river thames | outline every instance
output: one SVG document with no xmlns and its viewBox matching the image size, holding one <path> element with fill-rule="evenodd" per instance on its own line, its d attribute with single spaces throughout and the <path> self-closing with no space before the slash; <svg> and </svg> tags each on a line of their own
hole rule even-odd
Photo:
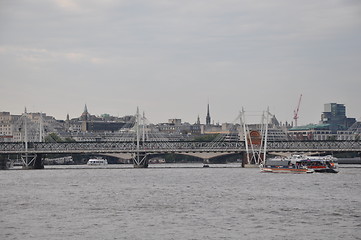
<svg viewBox="0 0 361 240">
<path fill-rule="evenodd" d="M 338 174 L 317 173 L 311 174 L 283 174 L 261 173 L 258 168 L 250 169 L 240 168 L 235 165 L 212 165 L 208 168 L 202 168 L 202 164 L 156 164 L 147 169 L 133 169 L 131 165 L 110 165 L 106 168 L 93 168 L 89 166 L 48 166 L 43 170 L 14 170 L 0 171 L 0 239 L 36 239 L 40 240 L 59 239 L 202 239 L 361 239 L 361 165 L 342 165 Z"/>
</svg>

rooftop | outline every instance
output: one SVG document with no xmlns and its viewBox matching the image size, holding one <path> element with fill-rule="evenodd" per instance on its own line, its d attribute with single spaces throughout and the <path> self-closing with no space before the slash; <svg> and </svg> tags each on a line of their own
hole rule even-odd
<svg viewBox="0 0 361 240">
<path fill-rule="evenodd" d="M 290 129 L 288 130 L 293 131 L 300 131 L 313 130 L 317 129 L 318 130 L 328 130 L 330 125 L 331 124 L 309 124 L 307 125 L 301 126 L 297 126 Z"/>
</svg>

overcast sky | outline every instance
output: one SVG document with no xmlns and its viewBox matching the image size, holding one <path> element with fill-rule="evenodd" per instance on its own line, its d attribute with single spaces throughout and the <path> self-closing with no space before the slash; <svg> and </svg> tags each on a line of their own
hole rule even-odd
<svg viewBox="0 0 361 240">
<path fill-rule="evenodd" d="M 246 111 L 261 111 L 267 108 L 282 122 L 291 121 L 300 95 L 303 94 L 299 115 L 298 124 L 318 123 L 325 103 L 334 102 L 345 104 L 348 117 L 361 118 L 361 1 L 353 0 L 153 0 L 0 0 L 0 111 L 9 111 L 13 114 L 21 114 L 26 106 L 29 112 L 43 112 L 63 120 L 68 113 L 71 118 L 80 116 L 86 103 L 90 113 L 96 115 L 107 113 L 117 116 L 134 114 L 138 105 L 152 123 L 165 122 L 170 118 L 178 118 L 194 124 L 199 114 L 201 122 L 205 122 L 207 104 L 209 101 L 212 121 L 216 122 L 233 122 L 243 106 Z"/>
</svg>

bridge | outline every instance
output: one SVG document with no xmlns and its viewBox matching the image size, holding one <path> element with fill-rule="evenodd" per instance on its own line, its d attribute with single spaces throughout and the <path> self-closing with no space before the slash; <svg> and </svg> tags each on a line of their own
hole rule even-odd
<svg viewBox="0 0 361 240">
<path fill-rule="evenodd" d="M 24 162 L 36 161 L 36 156 L 40 156 L 44 154 L 96 154 L 113 153 L 132 154 L 134 160 L 135 166 L 143 166 L 146 162 L 146 156 L 156 154 L 172 153 L 190 155 L 200 157 L 205 159 L 218 156 L 237 153 L 241 154 L 245 154 L 250 146 L 244 141 L 221 141 L 217 142 L 201 141 L 175 141 L 161 142 L 151 141 L 137 142 L 133 141 L 115 142 L 31 142 L 26 144 L 22 142 L 18 142 L 0 143 L 0 154 L 19 154 L 33 156 L 33 158 Z M 277 154 L 296 152 L 322 153 L 349 152 L 356 152 L 361 153 L 361 141 L 333 141 L 270 141 L 266 142 L 266 146 L 267 152 Z"/>
<path fill-rule="evenodd" d="M 244 141 L 228 141 L 220 142 L 198 141 L 183 141 L 161 142 L 144 142 L 140 144 L 138 150 L 135 142 L 124 141 L 126 142 L 36 142 L 28 143 L 27 150 L 23 142 L 18 142 L 0 143 L 0 154 L 21 154 L 30 153 L 49 154 L 104 153 L 131 153 L 144 152 L 152 154 L 167 153 L 184 153 L 197 152 L 202 153 L 206 152 L 223 153 L 237 153 L 246 151 L 246 145 Z M 306 141 L 267 141 L 267 151 L 270 152 L 361 152 L 361 141 L 343 141 L 331 140 L 315 141 L 310 140 Z"/>
<path fill-rule="evenodd" d="M 135 122 L 133 128 L 124 132 L 125 141 L 83 142 L 29 142 L 27 136 L 27 119 L 26 114 L 23 119 L 24 130 L 24 142 L 0 142 L 0 155 L 11 154 L 21 154 L 23 163 L 26 168 L 43 168 L 42 157 L 45 154 L 125 154 L 132 155 L 134 167 L 148 167 L 148 158 L 152 155 L 156 155 L 170 153 L 190 155 L 202 158 L 205 160 L 218 156 L 229 154 L 242 154 L 244 159 L 249 164 L 258 164 L 265 161 L 266 153 L 272 153 L 277 154 L 297 152 L 302 153 L 309 152 L 307 153 L 361 152 L 361 140 L 353 141 L 337 141 L 333 140 L 313 141 L 272 141 L 268 140 L 268 134 L 269 118 L 271 115 L 268 110 L 262 113 L 261 123 L 256 129 L 251 129 L 250 125 L 246 124 L 246 117 L 244 109 L 237 118 L 240 122 L 241 129 L 237 129 L 237 125 L 234 125 L 235 129 L 230 130 L 229 134 L 220 134 L 212 141 L 177 141 L 171 140 L 166 136 L 159 136 L 148 129 L 147 119 L 139 114 L 139 108 L 134 116 Z M 0 169 L 5 167 L 4 159 L 0 163 Z M 39 127 L 39 133 L 42 133 L 42 128 Z"/>
</svg>

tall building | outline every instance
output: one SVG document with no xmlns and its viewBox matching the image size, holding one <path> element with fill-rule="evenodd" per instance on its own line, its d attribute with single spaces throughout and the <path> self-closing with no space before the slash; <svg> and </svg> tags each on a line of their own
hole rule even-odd
<svg viewBox="0 0 361 240">
<path fill-rule="evenodd" d="M 326 103 L 328 104 L 324 104 L 324 111 L 322 115 L 322 121 L 326 122 L 329 121 L 339 121 L 344 119 L 345 117 L 346 119 L 346 109 L 344 105 L 345 104 L 330 103 Z"/>
<path fill-rule="evenodd" d="M 331 103 L 326 103 L 328 104 L 324 104 L 324 111 L 321 116 L 321 123 L 324 124 L 329 124 L 330 126 L 330 130 L 332 131 L 343 130 L 347 129 L 353 125 L 356 121 L 356 119 L 354 118 L 347 118 L 346 115 L 346 108 L 343 104 Z"/>
<path fill-rule="evenodd" d="M 208 102 L 207 109 L 206 124 L 206 125 L 210 125 L 211 124 L 211 120 L 209 108 L 209 104 Z"/>
</svg>

